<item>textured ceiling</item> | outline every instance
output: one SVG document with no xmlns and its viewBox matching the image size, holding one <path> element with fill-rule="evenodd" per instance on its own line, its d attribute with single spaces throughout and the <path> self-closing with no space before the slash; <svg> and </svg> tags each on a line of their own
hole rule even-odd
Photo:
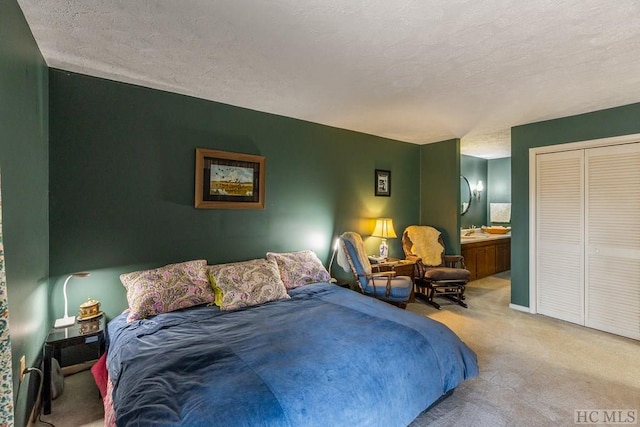
<svg viewBox="0 0 640 427">
<path fill-rule="evenodd" d="M 510 126 L 632 103 L 640 101 L 640 1 L 636 0 L 358 0 L 155 0 L 119 1 L 107 0 L 18 0 L 48 66 L 150 87 L 419 144 L 461 137 L 463 154 L 487 158 L 506 157 L 510 152 Z"/>
</svg>

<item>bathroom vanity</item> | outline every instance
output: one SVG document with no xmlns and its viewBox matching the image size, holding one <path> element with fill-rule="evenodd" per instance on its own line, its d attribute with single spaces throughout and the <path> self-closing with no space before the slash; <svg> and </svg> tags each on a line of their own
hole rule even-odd
<svg viewBox="0 0 640 427">
<path fill-rule="evenodd" d="M 462 234 L 461 241 L 461 253 L 464 257 L 465 262 L 467 269 L 471 272 L 471 276 L 470 280 L 474 280 L 489 276 L 497 273 L 510 270 L 510 244 L 511 246 L 510 234 L 503 234 L 499 235 L 484 233 L 479 230 L 468 236 Z"/>
</svg>

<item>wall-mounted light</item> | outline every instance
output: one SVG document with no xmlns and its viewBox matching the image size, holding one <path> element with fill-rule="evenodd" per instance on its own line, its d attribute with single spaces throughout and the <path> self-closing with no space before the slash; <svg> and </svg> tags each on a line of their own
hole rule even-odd
<svg viewBox="0 0 640 427">
<path fill-rule="evenodd" d="M 78 273 L 74 273 L 68 276 L 65 281 L 63 286 L 64 306 L 64 317 L 56 319 L 54 325 L 55 328 L 61 328 L 70 326 L 75 323 L 75 316 L 68 316 L 68 302 L 66 288 L 67 288 L 67 284 L 71 278 L 86 278 L 91 274 L 87 272 L 80 272 Z"/>
<path fill-rule="evenodd" d="M 480 200 L 481 196 L 481 194 L 484 189 L 483 185 L 482 180 L 479 180 L 476 186 L 472 189 L 474 196 L 477 200 Z"/>
<path fill-rule="evenodd" d="M 388 246 L 386 240 L 388 238 L 396 238 L 397 236 L 394 229 L 392 219 L 390 218 L 378 218 L 376 222 L 374 230 L 372 234 L 373 237 L 381 237 L 382 241 L 379 249 L 381 258 L 388 258 Z"/>
</svg>

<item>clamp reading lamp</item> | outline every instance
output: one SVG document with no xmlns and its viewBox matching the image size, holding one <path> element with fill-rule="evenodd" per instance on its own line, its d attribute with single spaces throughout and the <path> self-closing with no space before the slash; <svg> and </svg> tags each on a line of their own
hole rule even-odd
<svg viewBox="0 0 640 427">
<path fill-rule="evenodd" d="M 328 268 L 328 272 L 331 277 L 329 281 L 331 283 L 335 283 L 338 281 L 332 276 L 331 275 L 332 265 L 334 261 L 339 244 L 340 240 L 339 238 L 336 238 L 333 245 L 333 249 L 332 254 Z"/>
<path fill-rule="evenodd" d="M 71 278 L 86 278 L 91 274 L 87 272 L 80 272 L 78 273 L 74 273 L 68 276 L 65 281 L 63 286 L 64 304 L 64 317 L 56 319 L 54 324 L 54 328 L 64 328 L 73 325 L 75 322 L 75 316 L 68 316 L 68 310 L 67 285 Z"/>
</svg>

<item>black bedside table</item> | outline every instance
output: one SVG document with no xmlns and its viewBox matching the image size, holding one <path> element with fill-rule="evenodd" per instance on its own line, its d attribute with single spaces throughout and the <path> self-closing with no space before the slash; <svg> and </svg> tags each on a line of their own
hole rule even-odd
<svg viewBox="0 0 640 427">
<path fill-rule="evenodd" d="M 49 333 L 45 341 L 44 348 L 44 360 L 43 381 L 42 398 L 44 407 L 43 412 L 46 416 L 51 413 L 51 360 L 54 356 L 62 367 L 62 349 L 73 346 L 98 343 L 98 358 L 104 353 L 105 347 L 105 326 L 106 322 L 104 314 L 98 318 L 91 320 L 82 322 L 76 321 L 76 323 L 66 328 L 52 328 Z"/>
</svg>

